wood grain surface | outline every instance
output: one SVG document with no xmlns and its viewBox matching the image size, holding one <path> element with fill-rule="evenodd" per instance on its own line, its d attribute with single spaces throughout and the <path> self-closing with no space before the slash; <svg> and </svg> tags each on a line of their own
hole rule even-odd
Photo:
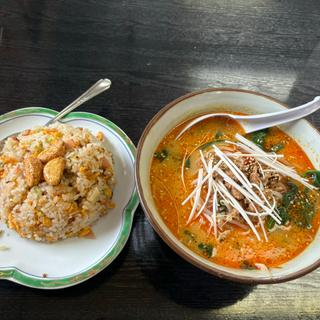
<svg viewBox="0 0 320 320">
<path fill-rule="evenodd" d="M 27 106 L 47 106 L 59 110 L 98 79 L 104 77 L 112 79 L 113 85 L 111 90 L 89 102 L 80 109 L 99 114 L 115 122 L 137 143 L 143 129 L 155 113 L 169 101 L 188 92 L 208 87 L 229 87 L 251 89 L 270 95 L 294 106 L 309 100 L 320 93 L 320 0 L 81 0 L 0 0 L 0 113 Z M 139 207 L 136 213 L 132 234 L 126 248 L 112 265 L 96 277 L 76 287 L 57 291 L 43 291 L 26 288 L 9 282 L 0 281 L 0 319 L 91 319 L 319 319 L 320 269 L 296 281 L 275 285 L 247 286 L 217 279 L 191 266 L 170 250 L 154 232 Z M 320 114 L 316 113 L 309 119 L 320 128 Z"/>
</svg>

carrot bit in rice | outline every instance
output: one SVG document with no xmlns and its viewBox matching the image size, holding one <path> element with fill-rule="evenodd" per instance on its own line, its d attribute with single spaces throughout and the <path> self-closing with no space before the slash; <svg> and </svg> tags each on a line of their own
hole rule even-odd
<svg viewBox="0 0 320 320">
<path fill-rule="evenodd" d="M 79 231 L 79 237 L 83 237 L 91 239 L 94 239 L 95 237 L 95 236 L 91 228 L 89 227 L 87 227 Z"/>
<path fill-rule="evenodd" d="M 102 132 L 100 131 L 99 131 L 96 136 L 98 140 L 102 142 L 103 140 L 104 142 L 104 136 Z"/>
</svg>

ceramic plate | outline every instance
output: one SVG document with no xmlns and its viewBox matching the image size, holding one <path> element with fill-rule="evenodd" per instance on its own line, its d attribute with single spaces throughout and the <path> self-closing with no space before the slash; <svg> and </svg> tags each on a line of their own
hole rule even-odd
<svg viewBox="0 0 320 320">
<path fill-rule="evenodd" d="M 39 243 L 35 241 L 20 238 L 15 231 L 8 229 L 4 224 L 0 224 L 0 229 L 4 231 L 0 238 L 0 244 L 10 248 L 6 251 L 0 251 L 0 279 L 6 279 L 27 286 L 45 289 L 54 289 L 68 287 L 84 281 L 95 275 L 111 263 L 122 250 L 129 236 L 132 224 L 134 212 L 138 204 L 138 197 L 135 189 L 134 176 L 135 147 L 123 131 L 110 121 L 100 116 L 83 112 L 73 112 L 64 118 L 62 122 L 89 129 L 92 133 L 103 132 L 107 139 L 106 145 L 113 154 L 115 163 L 116 183 L 113 198 L 117 208 L 112 209 L 93 226 L 96 239 L 75 238 L 62 241 L 52 244 Z M 45 108 L 24 108 L 0 116 L 0 140 L 10 134 L 39 125 L 43 125 L 58 112 Z"/>
</svg>

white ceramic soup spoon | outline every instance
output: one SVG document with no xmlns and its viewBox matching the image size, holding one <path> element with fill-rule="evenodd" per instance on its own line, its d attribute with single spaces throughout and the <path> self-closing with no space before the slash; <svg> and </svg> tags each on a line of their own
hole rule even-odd
<svg viewBox="0 0 320 320">
<path fill-rule="evenodd" d="M 244 129 L 246 133 L 249 133 L 263 129 L 279 125 L 303 118 L 317 111 L 320 107 L 320 96 L 316 96 L 312 101 L 297 107 L 290 109 L 282 111 L 256 115 L 244 115 L 246 116 L 223 113 L 212 113 L 197 117 L 193 120 L 187 125 L 181 131 L 176 138 L 177 139 L 183 135 L 186 131 L 196 124 L 206 119 L 213 117 L 228 117 L 237 120 L 241 125 Z"/>
</svg>

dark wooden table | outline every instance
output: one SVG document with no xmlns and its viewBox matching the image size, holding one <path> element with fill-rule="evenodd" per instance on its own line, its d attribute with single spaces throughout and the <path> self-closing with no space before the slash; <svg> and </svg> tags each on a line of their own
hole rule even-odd
<svg viewBox="0 0 320 320">
<path fill-rule="evenodd" d="M 112 89 L 81 108 L 100 114 L 117 123 L 137 143 L 144 127 L 154 114 L 169 101 L 190 91 L 208 87 L 231 87 L 251 89 L 273 96 L 293 106 L 311 99 L 320 92 L 320 0 L 219 0 L 39 0 L 0 0 L 0 113 L 28 106 L 47 106 L 57 109 L 69 102 L 99 78 L 106 77 L 113 79 Z M 5 281 L 0 282 L 0 319 L 91 319 L 210 319 L 316 319 L 320 317 L 320 269 L 298 280 L 278 285 L 247 286 L 219 280 L 191 266 L 170 250 L 154 232 L 139 207 L 137 211 L 131 237 L 123 252 L 111 266 L 94 278 L 78 286 L 60 291 L 43 291 L 30 289 Z M 311 121 L 320 127 L 320 113 L 311 116 Z"/>
</svg>

